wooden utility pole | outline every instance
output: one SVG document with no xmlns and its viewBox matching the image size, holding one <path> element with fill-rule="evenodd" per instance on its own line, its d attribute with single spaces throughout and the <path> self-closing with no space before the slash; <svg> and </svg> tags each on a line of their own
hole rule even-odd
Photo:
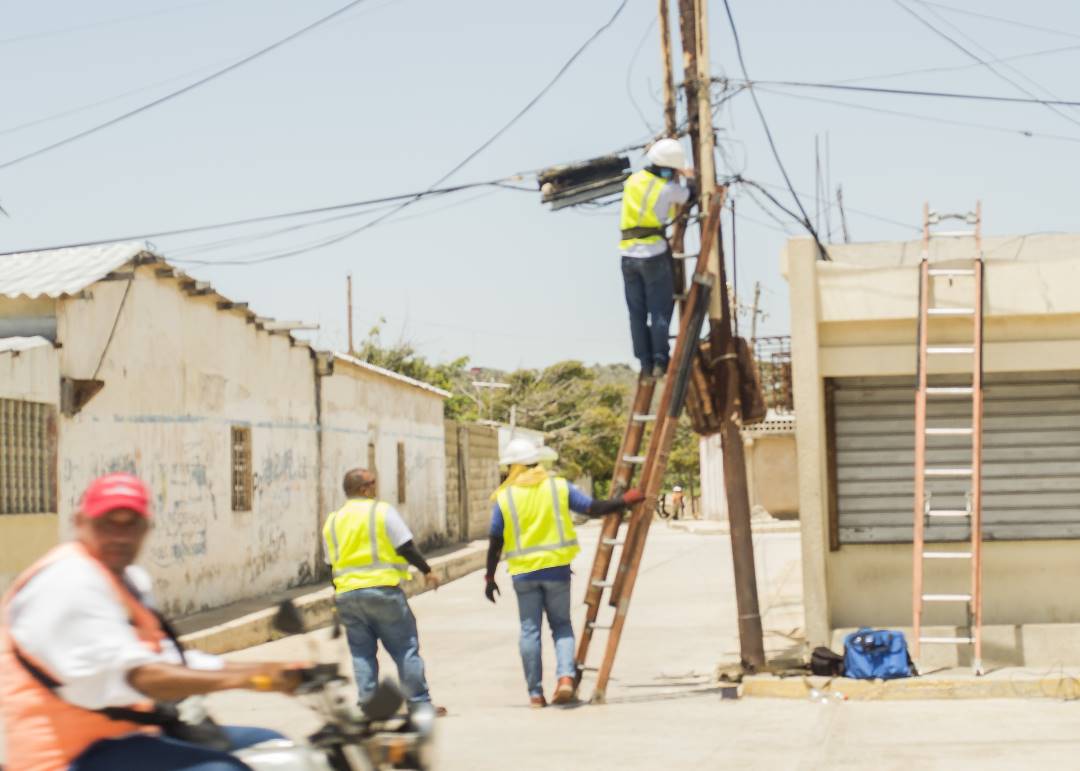
<svg viewBox="0 0 1080 771">
<path fill-rule="evenodd" d="M 712 122 L 710 61 L 708 45 L 708 0 L 694 0 L 696 24 L 696 87 L 698 122 L 699 148 L 696 171 L 703 201 L 710 199 L 717 186 L 715 161 L 715 141 Z M 719 257 L 721 248 L 720 239 L 715 239 L 709 253 L 699 257 L 707 259 L 707 272 L 717 278 L 720 274 Z M 718 290 L 711 294 L 709 311 L 710 319 L 719 319 L 721 315 L 721 298 L 726 296 L 725 284 L 716 284 Z"/>
<path fill-rule="evenodd" d="M 661 48 L 664 79 L 664 110 L 665 136 L 673 138 L 677 135 L 677 125 L 674 82 L 671 53 L 670 17 L 668 0 L 659 0 L 659 25 L 661 37 Z"/>
<path fill-rule="evenodd" d="M 752 352 L 755 349 L 757 326 L 759 310 L 759 303 L 761 292 L 761 282 L 755 282 L 754 295 L 751 314 L 751 331 L 750 344 Z"/>
<path fill-rule="evenodd" d="M 352 284 L 351 274 L 347 274 L 347 316 L 348 338 L 348 350 L 350 355 L 354 355 L 353 319 Z"/>
</svg>

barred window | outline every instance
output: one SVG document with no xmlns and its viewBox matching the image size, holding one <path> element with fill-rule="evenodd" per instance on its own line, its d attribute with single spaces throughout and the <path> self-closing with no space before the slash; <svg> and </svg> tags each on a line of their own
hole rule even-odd
<svg viewBox="0 0 1080 771">
<path fill-rule="evenodd" d="M 232 511 L 251 511 L 252 507 L 253 487 L 253 478 L 251 436 L 251 427 L 233 426 L 231 430 L 232 466 Z"/>
<path fill-rule="evenodd" d="M 50 404 L 10 399 L 0 399 L 0 514 L 51 513 L 56 512 L 56 418 L 55 407 Z"/>
</svg>

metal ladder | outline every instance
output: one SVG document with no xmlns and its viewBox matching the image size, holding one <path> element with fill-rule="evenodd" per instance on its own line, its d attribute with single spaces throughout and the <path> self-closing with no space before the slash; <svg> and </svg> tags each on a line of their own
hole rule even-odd
<svg viewBox="0 0 1080 771">
<path fill-rule="evenodd" d="M 677 426 L 685 401 L 691 366 L 708 310 L 712 278 L 707 272 L 706 259 L 698 259 L 690 287 L 682 306 L 679 330 L 656 412 L 650 413 L 656 382 L 653 378 L 642 378 L 639 382 L 613 477 L 613 496 L 630 487 L 635 466 L 642 469 L 639 485 L 646 497 L 632 509 L 624 538 L 617 538 L 623 514 L 615 512 L 604 519 L 585 599 L 586 615 L 576 654 L 576 684 L 580 685 L 584 672 L 597 671 L 597 678 L 591 699 L 593 703 L 603 703 L 657 499 Z M 723 193 L 713 195 L 702 229 L 700 254 L 707 254 L 718 232 Z M 587 656 L 594 633 L 598 630 L 609 631 L 604 656 L 600 667 L 586 666 Z M 606 624 L 598 621 L 606 589 L 608 593 L 609 604 L 616 609 L 613 619 Z M 654 424 L 646 455 L 637 455 L 648 423 Z M 621 549 L 615 579 L 607 579 L 616 547 Z"/>
<path fill-rule="evenodd" d="M 920 265 L 917 377 L 915 412 L 915 475 L 913 561 L 913 655 L 918 663 L 922 644 L 971 645 L 974 674 L 982 675 L 982 591 L 981 568 L 982 520 L 983 346 L 983 295 L 984 273 L 981 236 L 981 203 L 977 203 L 975 211 L 963 214 L 939 214 L 924 204 L 922 259 Z M 927 560 L 970 560 L 971 593 L 927 593 L 924 574 Z M 929 603 L 965 603 L 968 635 L 951 637 L 922 636 L 924 607 Z M 971 464 L 963 467 L 928 467 L 926 461 L 927 443 L 939 437 L 969 436 L 971 441 Z M 930 238 L 974 237 L 974 254 L 970 267 L 932 267 L 929 261 Z M 971 384 L 967 386 L 928 386 L 928 365 L 931 357 L 971 355 Z M 925 530 L 931 522 L 967 522 L 970 530 L 970 551 L 940 551 L 927 549 Z M 971 424 L 962 426 L 932 427 L 927 426 L 927 405 L 930 398 L 954 399 L 968 397 L 971 401 Z M 930 320 L 940 318 L 972 318 L 972 339 L 970 345 L 933 345 L 929 343 Z M 927 489 L 930 480 L 970 478 L 964 509 L 935 509 L 932 505 L 932 491 Z M 932 304 L 932 286 L 937 279 L 970 281 L 972 285 L 972 307 L 940 307 Z M 930 227 L 948 219 L 959 220 L 973 228 L 950 232 L 932 231 Z"/>
</svg>

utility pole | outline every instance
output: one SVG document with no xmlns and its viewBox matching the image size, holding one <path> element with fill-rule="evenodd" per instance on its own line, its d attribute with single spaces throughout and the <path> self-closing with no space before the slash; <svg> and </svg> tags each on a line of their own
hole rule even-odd
<svg viewBox="0 0 1080 771">
<path fill-rule="evenodd" d="M 661 48 L 664 79 L 664 110 L 665 136 L 675 138 L 677 131 L 677 123 L 673 71 L 671 57 L 670 15 L 668 0 L 659 0 L 659 26 L 661 38 Z"/>
<path fill-rule="evenodd" d="M 755 350 L 757 325 L 759 310 L 759 303 L 761 292 L 761 282 L 755 282 L 754 295 L 751 314 L 751 334 L 750 341 L 751 351 Z"/>
<path fill-rule="evenodd" d="M 727 379 L 726 387 L 727 403 L 723 406 L 721 437 L 725 484 L 729 516 L 742 665 L 746 670 L 759 671 L 766 665 L 758 600 L 750 515 L 749 495 L 743 443 L 740 431 L 740 380 L 735 339 L 732 333 L 732 312 L 728 297 L 725 266 L 721 256 L 721 238 L 715 238 L 707 255 L 701 254 L 698 259 L 708 259 L 707 267 L 715 282 L 709 310 L 714 353 L 721 355 L 726 363 Z M 691 40 L 694 50 L 695 101 L 687 101 L 692 126 L 695 112 L 697 119 L 698 153 L 696 169 L 703 202 L 709 200 L 717 185 L 716 176 L 710 88 L 711 80 L 708 41 L 707 0 L 680 0 L 680 10 L 694 12 Z M 684 52 L 687 40 L 687 21 L 683 18 Z"/>
<path fill-rule="evenodd" d="M 347 274 L 347 317 L 348 339 L 348 350 L 350 356 L 354 354 L 353 321 L 352 283 L 352 279 L 351 274 Z"/>
<path fill-rule="evenodd" d="M 838 185 L 836 193 L 837 197 L 837 201 L 840 217 L 843 237 L 845 243 L 850 243 L 850 239 L 845 212 L 843 205 L 842 186 Z"/>
</svg>

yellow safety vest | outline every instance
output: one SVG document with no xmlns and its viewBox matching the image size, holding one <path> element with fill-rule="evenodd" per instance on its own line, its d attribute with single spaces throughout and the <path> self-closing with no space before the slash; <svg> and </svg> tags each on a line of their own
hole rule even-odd
<svg viewBox="0 0 1080 771">
<path fill-rule="evenodd" d="M 624 231 L 638 228 L 663 229 L 665 223 L 659 219 L 654 209 L 661 192 L 668 181 L 644 169 L 631 175 L 624 183 L 620 229 Z M 658 234 L 638 237 L 623 237 L 618 246 L 623 251 L 637 244 L 653 244 L 664 240 L 664 235 Z M 674 216 L 674 210 L 668 213 L 668 220 Z"/>
<path fill-rule="evenodd" d="M 547 481 L 528 487 L 512 485 L 499 493 L 497 498 L 504 521 L 504 550 L 511 576 L 557 566 L 569 565 L 580 550 L 569 507 L 569 486 L 565 478 L 549 477 Z"/>
<path fill-rule="evenodd" d="M 372 499 L 350 499 L 342 508 L 329 515 L 323 529 L 323 536 L 331 562 L 334 584 L 338 594 L 357 589 L 384 586 L 396 586 L 403 580 L 411 580 L 407 563 L 396 551 L 386 532 L 386 515 L 388 504 Z"/>
</svg>

